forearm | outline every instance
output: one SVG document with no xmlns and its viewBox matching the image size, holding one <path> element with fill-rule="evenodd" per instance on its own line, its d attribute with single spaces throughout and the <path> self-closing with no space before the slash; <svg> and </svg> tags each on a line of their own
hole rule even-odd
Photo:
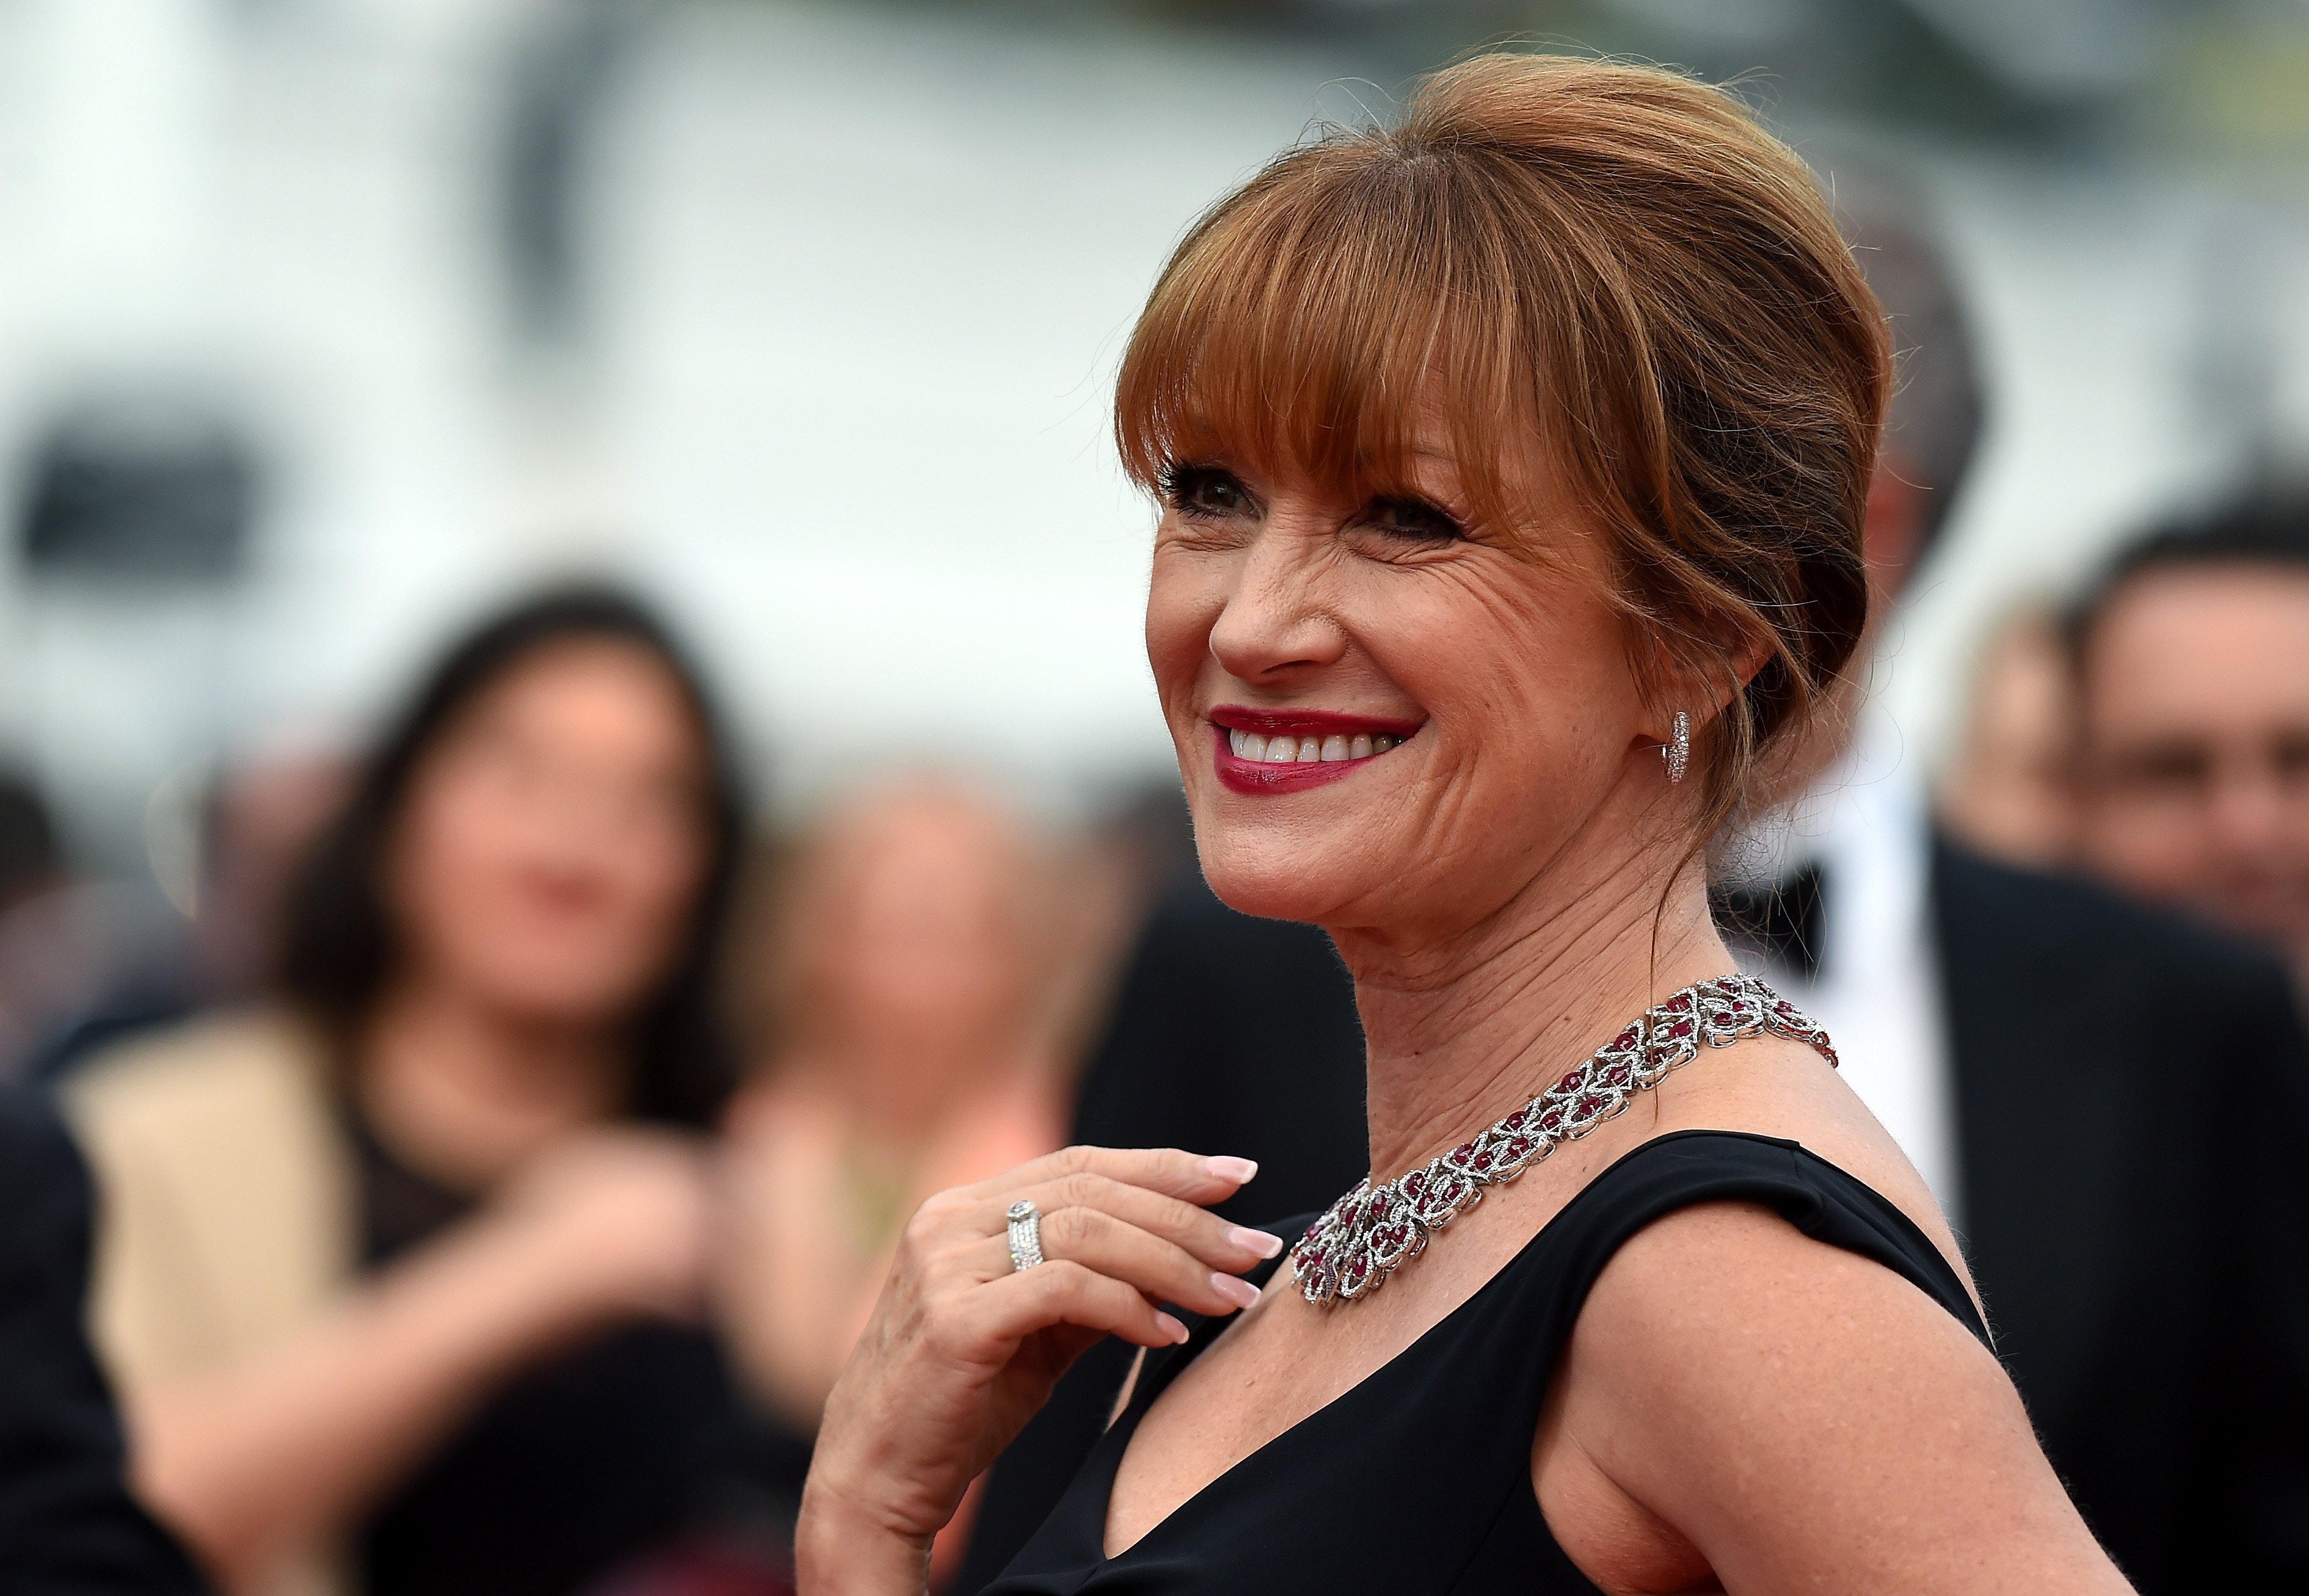
<svg viewBox="0 0 2309 1596">
<path fill-rule="evenodd" d="M 454 1232 L 373 1282 L 356 1289 L 298 1338 L 266 1355 L 213 1374 L 131 1394 L 134 1475 L 144 1497 L 228 1577 L 285 1548 L 307 1545 L 334 1533 L 410 1467 L 511 1370 L 575 1328 L 497 1230 L 482 1221 Z"/>
<path fill-rule="evenodd" d="M 796 1576 L 800 1596 L 922 1596 L 928 1589 L 931 1540 L 910 1535 L 876 1520 L 843 1497 L 814 1471 L 805 1489 L 796 1535 Z"/>
</svg>

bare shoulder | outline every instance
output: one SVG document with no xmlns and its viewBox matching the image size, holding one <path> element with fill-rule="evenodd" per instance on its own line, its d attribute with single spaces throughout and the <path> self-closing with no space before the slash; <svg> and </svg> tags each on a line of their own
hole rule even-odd
<svg viewBox="0 0 2309 1596">
<path fill-rule="evenodd" d="M 1706 1052 L 1661 1086 L 1651 1134 L 1699 1128 L 1740 1131 L 1795 1142 L 1881 1194 L 1916 1223 L 1970 1287 L 1969 1276 L 1955 1236 L 1919 1174 L 1872 1113 L 1830 1066 L 1808 1047 L 1782 1038 L 1766 1037 Z"/>
<path fill-rule="evenodd" d="M 1605 1589 L 1662 1589 L 1647 1574 L 1705 1566 L 1731 1591 L 1804 1589 L 1896 1591 L 2123 1590 L 2041 1454 L 2017 1394 L 1995 1359 L 1959 1320 L 1890 1269 L 1804 1236 L 1765 1208 L 1719 1202 L 1681 1211 L 1639 1232 L 1603 1271 L 1582 1313 L 1534 1450 L 1535 1488 L 1563 1548 Z"/>
</svg>

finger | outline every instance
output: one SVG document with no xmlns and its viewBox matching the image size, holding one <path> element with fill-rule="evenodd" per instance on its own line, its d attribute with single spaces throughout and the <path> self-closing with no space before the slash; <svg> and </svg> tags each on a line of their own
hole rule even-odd
<svg viewBox="0 0 2309 1596">
<path fill-rule="evenodd" d="M 1161 1310 L 1130 1285 L 1069 1260 L 1056 1260 L 994 1281 L 969 1297 L 973 1333 L 987 1341 L 1015 1342 L 1057 1324 L 1073 1324 L 1114 1335 L 1145 1347 L 1163 1347 L 1185 1342 L 1188 1333 L 1182 1322 Z"/>
<path fill-rule="evenodd" d="M 1075 1263 L 1121 1282 L 1158 1301 L 1174 1303 L 1198 1313 L 1223 1316 L 1258 1300 L 1258 1289 L 1230 1272 L 1213 1269 L 1187 1250 L 1094 1208 L 1077 1206 L 1044 1217 L 1041 1229 L 1043 1259 Z M 990 1280 L 1012 1271 L 1007 1238 L 992 1238 L 977 1259 Z"/>
<path fill-rule="evenodd" d="M 990 1196 L 1041 1184 L 1077 1173 L 1094 1173 L 1200 1205 L 1230 1197 L 1255 1177 L 1258 1166 L 1252 1160 L 1228 1156 L 1204 1156 L 1173 1149 L 1120 1149 L 1074 1146 L 1049 1154 L 965 1189 L 975 1195 Z"/>
<path fill-rule="evenodd" d="M 1232 1224 L 1190 1203 L 1085 1170 L 1010 1195 L 1011 1202 L 1024 1197 L 1035 1203 L 1046 1227 L 1052 1216 L 1079 1206 L 1100 1211 L 1182 1248 L 1213 1268 L 1236 1274 L 1279 1254 L 1284 1244 L 1280 1236 Z M 1007 1227 L 1007 1203 L 999 1197 L 989 1201 L 985 1212 L 989 1230 Z"/>
</svg>

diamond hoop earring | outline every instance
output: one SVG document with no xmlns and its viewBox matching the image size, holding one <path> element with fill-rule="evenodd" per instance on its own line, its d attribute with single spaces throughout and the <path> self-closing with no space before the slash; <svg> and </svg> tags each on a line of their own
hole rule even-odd
<svg viewBox="0 0 2309 1596">
<path fill-rule="evenodd" d="M 1691 738 L 1691 720 L 1688 712 L 1679 710 L 1673 714 L 1670 740 L 1660 748 L 1670 784 L 1680 783 L 1685 777 L 1689 767 Z"/>
</svg>

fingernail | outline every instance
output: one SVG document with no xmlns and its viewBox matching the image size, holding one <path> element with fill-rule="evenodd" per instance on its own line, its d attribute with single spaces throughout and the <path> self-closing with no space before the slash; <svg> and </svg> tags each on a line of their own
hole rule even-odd
<svg viewBox="0 0 2309 1596">
<path fill-rule="evenodd" d="M 1210 1278 L 1213 1289 L 1221 1296 L 1239 1308 L 1249 1308 L 1259 1299 L 1260 1290 L 1250 1282 L 1232 1275 L 1215 1272 Z"/>
<path fill-rule="evenodd" d="M 1166 1334 L 1174 1344 L 1185 1342 L 1189 1338 L 1189 1332 L 1183 1323 L 1169 1314 L 1157 1311 L 1155 1317 L 1157 1326 Z"/>
<path fill-rule="evenodd" d="M 1258 1166 L 1254 1160 L 1231 1156 L 1217 1156 L 1205 1159 L 1205 1167 L 1215 1177 L 1239 1185 L 1246 1184 L 1255 1178 Z"/>
<path fill-rule="evenodd" d="M 1225 1232 L 1225 1239 L 1232 1246 L 1249 1252 L 1260 1259 L 1274 1258 L 1282 1249 L 1284 1244 L 1281 1238 L 1267 1232 L 1244 1227 L 1230 1226 Z"/>
</svg>

